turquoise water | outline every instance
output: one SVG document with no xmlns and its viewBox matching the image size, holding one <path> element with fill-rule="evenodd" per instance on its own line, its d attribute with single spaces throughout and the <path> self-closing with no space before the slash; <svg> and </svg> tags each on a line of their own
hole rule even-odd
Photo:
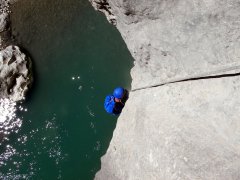
<svg viewBox="0 0 240 180">
<path fill-rule="evenodd" d="M 21 0 L 12 7 L 12 30 L 17 42 L 30 53 L 33 60 L 34 74 L 34 84 L 25 102 L 21 106 L 27 111 L 20 111 L 18 115 L 22 120 L 22 126 L 17 133 L 10 134 L 9 140 L 1 146 L 1 153 L 12 152 L 4 159 L 0 159 L 4 163 L 0 166 L 1 172 L 0 177 L 8 179 L 44 179 L 91 180 L 100 167 L 100 158 L 106 151 L 111 139 L 113 131 L 116 125 L 117 117 L 108 115 L 104 112 L 103 105 L 104 98 L 118 85 L 130 88 L 130 70 L 132 66 L 132 58 L 118 31 L 113 26 L 109 24 L 104 16 L 93 9 L 87 0 Z"/>
</svg>

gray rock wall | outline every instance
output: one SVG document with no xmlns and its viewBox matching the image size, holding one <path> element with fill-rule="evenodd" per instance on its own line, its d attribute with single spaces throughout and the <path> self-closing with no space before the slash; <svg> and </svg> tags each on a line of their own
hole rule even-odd
<svg viewBox="0 0 240 180">
<path fill-rule="evenodd" d="M 134 92 L 130 94 L 130 97 L 119 119 L 109 148 L 106 154 L 102 159 L 102 166 L 95 179 L 100 180 L 173 180 L 181 179 L 188 180 L 234 180 L 240 179 L 240 99 L 240 77 L 233 77 L 184 82 L 177 83 L 149 89 Z"/>
<path fill-rule="evenodd" d="M 238 0 L 231 0 L 227 1 L 223 0 L 202 1 L 182 0 L 172 0 L 168 1 L 164 0 L 111 0 L 109 2 L 112 12 L 116 19 L 117 26 L 135 60 L 135 65 L 131 73 L 133 78 L 132 87 L 133 89 L 145 87 L 193 77 L 206 76 L 213 74 L 221 74 L 236 68 L 239 73 L 240 57 L 240 30 L 239 32 L 240 23 L 239 19 L 240 15 L 240 4 Z"/>
<path fill-rule="evenodd" d="M 236 180 L 240 179 L 240 93 L 240 83 L 239 79 L 240 65 L 240 0 L 204 0 L 200 1 L 192 0 L 107 0 L 108 6 L 115 18 L 115 23 L 135 60 L 131 73 L 132 77 L 132 91 L 129 99 L 120 117 L 107 153 L 103 156 L 101 169 L 96 175 L 96 179 L 103 180 L 164 180 L 187 179 L 191 180 L 200 179 L 204 180 L 221 179 Z"/>
</svg>

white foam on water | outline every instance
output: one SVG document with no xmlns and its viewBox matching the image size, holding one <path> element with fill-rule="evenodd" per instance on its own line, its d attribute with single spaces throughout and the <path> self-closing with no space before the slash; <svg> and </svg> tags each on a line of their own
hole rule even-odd
<svg viewBox="0 0 240 180">
<path fill-rule="evenodd" d="M 93 110 L 88 106 L 87 107 L 88 112 L 91 117 L 95 117 L 95 114 Z"/>
<path fill-rule="evenodd" d="M 79 91 L 82 91 L 83 87 L 84 86 L 79 85 L 81 86 L 78 87 Z"/>
<path fill-rule="evenodd" d="M 99 151 L 101 149 L 101 145 L 100 141 L 96 141 L 95 143 L 96 143 L 93 150 L 95 151 Z"/>
<path fill-rule="evenodd" d="M 14 148 L 10 145 L 6 145 L 6 151 L 1 154 L 0 155 L 0 168 L 2 164 L 3 165 L 4 165 L 4 161 L 5 162 L 9 159 L 16 153 L 16 149 Z"/>
</svg>

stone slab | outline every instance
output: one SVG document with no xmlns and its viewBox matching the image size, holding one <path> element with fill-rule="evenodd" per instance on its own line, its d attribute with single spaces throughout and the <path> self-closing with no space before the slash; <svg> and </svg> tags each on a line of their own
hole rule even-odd
<svg viewBox="0 0 240 180">
<path fill-rule="evenodd" d="M 129 99 L 119 119 L 109 148 L 105 156 L 102 157 L 102 164 L 101 169 L 96 175 L 96 180 L 172 180 L 180 179 L 189 180 L 197 179 L 208 180 L 236 180 L 240 179 L 240 98 L 240 76 L 184 82 L 176 83 L 130 93 Z"/>
<path fill-rule="evenodd" d="M 240 73 L 240 20 L 240 5 L 239 0 L 205 0 L 201 1 L 195 0 L 173 0 L 169 1 L 163 0 L 111 0 L 109 2 L 112 12 L 116 18 L 117 26 L 131 53 L 135 59 L 134 66 L 131 72 L 132 78 L 132 89 L 140 88 L 164 83 L 181 79 L 185 79 L 210 75 L 217 71 L 221 74 L 227 73 L 229 67 L 236 68 Z"/>
</svg>

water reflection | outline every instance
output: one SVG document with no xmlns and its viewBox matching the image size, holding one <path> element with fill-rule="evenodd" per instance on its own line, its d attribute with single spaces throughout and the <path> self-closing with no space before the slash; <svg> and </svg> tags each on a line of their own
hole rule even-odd
<svg viewBox="0 0 240 180">
<path fill-rule="evenodd" d="M 16 116 L 17 107 L 15 102 L 9 99 L 5 98 L 1 99 L 0 100 L 0 130 L 1 138 L 2 140 L 7 139 L 7 137 L 6 135 L 10 134 L 12 132 L 18 132 L 18 131 L 22 124 L 22 120 Z M 25 110 L 26 112 L 26 109 L 21 108 L 21 106 L 20 105 L 19 110 Z"/>
</svg>

